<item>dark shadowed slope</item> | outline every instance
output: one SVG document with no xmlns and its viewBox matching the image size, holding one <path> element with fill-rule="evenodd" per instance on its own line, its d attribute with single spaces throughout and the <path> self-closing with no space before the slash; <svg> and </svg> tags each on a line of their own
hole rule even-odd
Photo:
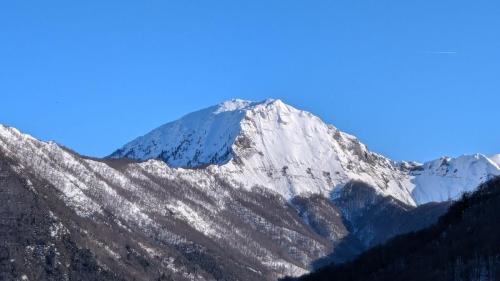
<svg viewBox="0 0 500 281">
<path fill-rule="evenodd" d="M 56 198 L 44 192 L 50 190 L 50 185 L 45 182 L 39 181 L 33 177 L 29 180 L 20 176 L 15 172 L 7 159 L 0 158 L 0 196 L 1 200 L 0 209 L 0 280 L 124 280 L 115 274 L 99 265 L 94 256 L 88 249 L 82 249 L 76 245 L 75 237 L 62 226 L 61 221 L 50 209 L 49 205 L 55 209 L 61 204 Z M 33 185 L 46 187 L 48 189 L 38 189 L 38 192 L 33 192 Z"/>
<path fill-rule="evenodd" d="M 437 224 L 420 231 L 396 237 L 384 245 L 376 247 L 364 253 L 353 261 L 343 265 L 326 267 L 314 273 L 297 279 L 303 281 L 322 280 L 349 281 L 366 280 L 464 280 L 500 280 L 500 178 L 496 178 L 480 186 L 476 192 L 465 195 L 451 206 L 447 213 L 440 218 Z"/>
</svg>

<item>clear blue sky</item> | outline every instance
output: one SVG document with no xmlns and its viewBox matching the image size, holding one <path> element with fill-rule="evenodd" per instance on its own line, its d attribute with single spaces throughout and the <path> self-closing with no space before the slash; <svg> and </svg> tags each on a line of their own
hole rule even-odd
<svg viewBox="0 0 500 281">
<path fill-rule="evenodd" d="M 478 152 L 486 154 L 500 153 L 500 1 L 425 0 L 421 1 L 382 0 L 290 1 L 163 1 L 50 1 L 1 1 L 0 6 L 0 123 L 11 125 L 44 140 L 54 140 L 87 155 L 104 156 L 131 139 L 184 114 L 232 98 L 260 100 L 270 97 L 279 98 L 292 105 L 312 112 L 341 129 L 357 136 L 372 149 L 395 159 L 428 160 L 444 155 L 453 156 Z"/>
</svg>

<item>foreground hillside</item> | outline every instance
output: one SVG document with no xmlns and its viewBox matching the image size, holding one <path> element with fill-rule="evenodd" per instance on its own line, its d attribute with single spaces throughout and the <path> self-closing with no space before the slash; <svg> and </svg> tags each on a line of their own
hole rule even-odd
<svg viewBox="0 0 500 281">
<path fill-rule="evenodd" d="M 500 280 L 500 177 L 481 185 L 475 193 L 465 195 L 451 206 L 447 213 L 440 218 L 438 223 L 426 229 L 414 233 L 398 236 L 386 244 L 372 249 L 364 253 L 353 261 L 343 265 L 335 266 L 329 266 L 307 276 L 293 280 L 308 281 L 333 280 L 338 281 L 348 280 L 353 281 L 369 280 L 373 281 L 392 280 L 434 280 L 473 281 Z"/>
</svg>

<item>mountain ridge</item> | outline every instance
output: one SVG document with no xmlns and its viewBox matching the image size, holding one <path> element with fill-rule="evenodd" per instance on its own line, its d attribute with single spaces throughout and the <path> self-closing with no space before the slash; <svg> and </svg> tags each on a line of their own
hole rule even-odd
<svg viewBox="0 0 500 281">
<path fill-rule="evenodd" d="M 155 157 L 138 161 L 122 158 L 96 159 L 82 156 L 53 142 L 43 142 L 14 128 L 0 125 L 0 174 L 22 179 L 25 191 L 44 202 L 44 212 L 54 213 L 54 220 L 40 227 L 45 231 L 33 233 L 38 238 L 20 242 L 12 236 L 0 233 L 1 237 L 10 239 L 7 259 L 0 255 L 0 267 L 12 260 L 19 273 L 36 280 L 40 270 L 53 274 L 66 271 L 59 268 L 79 252 L 56 241 L 69 241 L 88 254 L 90 263 L 107 266 L 113 279 L 164 280 L 163 276 L 180 280 L 272 280 L 286 275 L 295 276 L 305 273 L 324 262 L 349 260 L 361 252 L 398 234 L 419 229 L 433 222 L 447 208 L 447 203 L 425 204 L 425 199 L 416 203 L 410 195 L 410 189 L 399 188 L 401 182 L 411 184 L 416 177 L 430 179 L 426 183 L 444 183 L 436 187 L 445 192 L 441 199 L 449 199 L 446 188 L 456 181 L 461 184 L 459 191 L 469 188 L 457 175 L 469 176 L 469 171 L 474 171 L 471 183 L 482 180 L 493 163 L 481 155 L 468 156 L 458 161 L 447 158 L 438 159 L 427 166 L 409 162 L 397 163 L 370 151 L 354 137 L 324 123 L 314 115 L 292 108 L 279 101 L 269 101 L 259 104 L 236 101 L 212 108 L 208 111 L 231 116 L 245 116 L 237 123 L 243 127 L 238 135 L 234 134 L 233 157 L 220 163 L 195 167 L 174 167 Z M 37 214 L 17 212 L 11 203 L 2 214 L 15 220 L 38 219 Z M 54 260 L 53 253 L 66 253 L 48 265 L 32 269 L 19 258 Z M 11 185 L 9 180 L 2 187 L 2 198 L 11 198 L 20 185 Z M 22 229 L 30 229 L 28 222 Z"/>
<path fill-rule="evenodd" d="M 479 184 L 500 173 L 498 165 L 490 159 L 482 155 L 462 156 L 455 159 L 441 158 L 421 164 L 414 162 L 397 162 L 371 151 L 355 137 L 321 121 L 316 115 L 291 107 L 280 100 L 270 99 L 260 102 L 254 102 L 235 99 L 187 115 L 177 120 L 161 126 L 147 134 L 134 140 L 112 154 L 111 158 L 126 157 L 141 161 L 149 159 L 160 159 L 172 167 L 199 168 L 212 165 L 211 169 L 215 172 L 222 174 L 243 185 L 249 187 L 256 185 L 266 186 L 288 198 L 307 193 L 328 195 L 352 180 L 361 180 L 373 186 L 377 192 L 386 196 L 390 195 L 405 203 L 413 205 L 456 198 L 464 191 L 469 191 Z M 448 162 L 457 166 L 455 173 L 445 173 L 435 167 L 437 162 L 441 163 Z M 481 165 L 483 170 L 475 170 L 474 174 L 468 174 L 471 166 Z"/>
<path fill-rule="evenodd" d="M 64 279 L 64 275 L 78 276 L 83 271 L 96 277 L 105 269 L 109 271 L 110 280 L 273 280 L 286 275 L 297 276 L 309 271 L 313 262 L 333 252 L 349 236 L 359 244 L 354 250 L 346 246 L 341 257 L 331 257 L 342 260 L 350 258 L 360 251 L 407 229 L 400 227 L 401 223 L 414 220 L 410 211 L 420 207 L 401 207 L 396 199 L 379 201 L 376 208 L 383 212 L 369 215 L 374 219 L 362 220 L 370 211 L 373 203 L 350 204 L 351 199 L 346 199 L 346 206 L 359 206 L 338 208 L 332 199 L 322 196 L 296 197 L 291 201 L 265 187 L 240 188 L 220 174 L 212 172 L 213 166 L 202 169 L 171 168 L 162 161 L 150 160 L 143 162 L 103 159 L 99 160 L 82 157 L 52 142 L 42 142 L 13 128 L 0 126 L 0 197 L 6 204 L 0 210 L 0 215 L 9 220 L 0 220 L 0 240 L 7 241 L 0 254 L 0 268 L 9 268 L 6 279 L 18 279 L 25 274 L 30 281 L 42 278 Z M 346 226 L 345 211 L 359 218 L 358 229 L 365 230 L 358 233 Z M 424 226 L 431 223 L 442 213 L 442 208 L 436 208 L 431 215 L 418 215 Z M 11 224 L 26 232 L 26 241 L 10 233 Z M 385 220 L 389 215 L 393 218 L 382 229 L 371 223 Z M 45 213 L 52 214 L 51 219 L 31 227 Z M 23 200 L 28 196 L 15 196 L 20 191 L 35 197 L 35 202 Z M 43 212 L 25 212 L 37 207 L 36 202 L 42 202 Z M 84 264 L 72 261 L 85 253 Z M 18 210 L 19 203 L 28 207 Z M 76 267 L 66 268 L 67 263 Z"/>
</svg>

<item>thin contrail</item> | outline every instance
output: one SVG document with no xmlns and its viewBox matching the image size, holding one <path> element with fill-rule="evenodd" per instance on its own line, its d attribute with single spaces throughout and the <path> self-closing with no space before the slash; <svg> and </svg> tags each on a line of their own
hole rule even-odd
<svg viewBox="0 0 500 281">
<path fill-rule="evenodd" d="M 426 53 L 431 54 L 441 54 L 445 55 L 458 54 L 458 52 L 454 51 L 431 51 Z"/>
</svg>

